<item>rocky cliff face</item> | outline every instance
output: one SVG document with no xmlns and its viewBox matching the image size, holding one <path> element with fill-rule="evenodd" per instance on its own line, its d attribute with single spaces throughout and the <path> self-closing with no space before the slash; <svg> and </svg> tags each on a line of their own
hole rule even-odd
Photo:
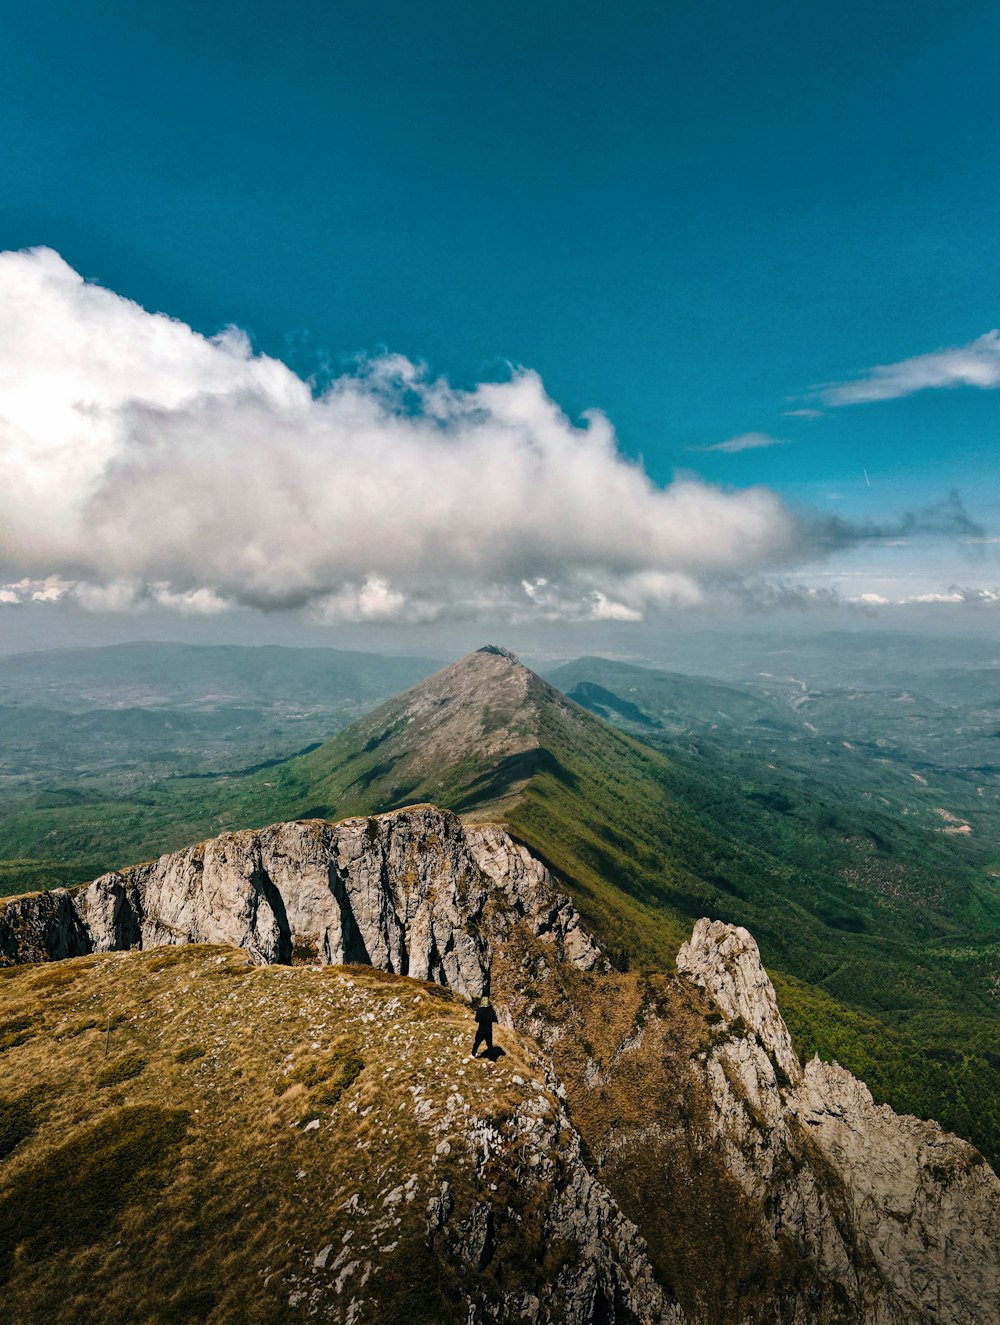
<svg viewBox="0 0 1000 1325">
<path fill-rule="evenodd" d="M 974 1149 L 931 1123 L 898 1116 L 837 1064 L 800 1064 L 751 934 L 730 925 L 701 919 L 677 957 L 678 977 L 651 982 L 614 974 L 546 868 L 499 827 L 463 825 L 453 814 L 420 805 L 375 818 L 284 823 L 219 838 L 67 891 L 16 898 L 0 909 L 0 954 L 7 965 L 127 949 L 207 943 L 241 947 L 260 965 L 354 963 L 437 983 L 472 998 L 490 989 L 564 1074 L 545 1078 L 551 1107 L 535 1110 L 522 1099 L 498 1122 L 484 1113 L 470 1121 L 465 1196 L 436 1186 L 427 1201 L 425 1238 L 475 1279 L 494 1259 L 500 1222 L 527 1218 L 535 1188 L 547 1244 L 573 1248 L 571 1260 L 551 1268 L 550 1297 L 522 1284 L 515 1296 L 468 1297 L 469 1321 L 521 1319 L 586 1324 L 617 1319 L 715 1325 L 950 1325 L 1000 1320 L 1000 1182 Z M 712 1236 L 712 1294 L 694 1284 L 702 1250 L 690 1227 Z M 592 1056 L 629 999 L 628 1023 L 598 1065 Z M 517 1197 L 499 1205 L 496 1186 L 517 1154 Z M 722 1302 L 720 1282 L 737 1283 Z M 687 1236 L 683 1257 L 672 1246 Z"/>
<path fill-rule="evenodd" d="M 976 1150 L 931 1122 L 896 1115 L 888 1106 L 876 1106 L 866 1086 L 837 1065 L 814 1059 L 801 1069 L 753 939 L 746 930 L 702 919 L 677 957 L 678 971 L 701 988 L 722 1017 L 716 1046 L 700 1058 L 712 1101 L 711 1125 L 726 1156 L 727 1169 L 737 1178 L 758 1218 L 770 1224 L 774 1239 L 790 1232 L 806 1257 L 840 1288 L 842 1319 L 882 1325 L 1000 1320 L 1000 1182 Z"/>
<path fill-rule="evenodd" d="M 17 897 L 0 905 L 0 965 L 11 965 L 58 960 L 83 954 L 90 950 L 91 939 L 82 921 L 71 894 L 64 889 L 54 889 L 47 892 Z"/>
<path fill-rule="evenodd" d="M 372 818 L 282 823 L 259 830 L 230 833 L 148 863 L 103 876 L 83 888 L 17 898 L 0 909 L 0 954 L 11 964 L 99 952 L 197 942 L 232 944 L 246 949 L 262 963 L 288 963 L 294 958 L 329 964 L 358 963 L 447 985 L 472 998 L 487 992 L 493 944 L 515 924 L 549 945 L 552 956 L 588 970 L 601 960 L 600 949 L 581 927 L 578 913 L 542 865 L 498 827 L 465 827 L 454 814 L 423 805 Z"/>
</svg>

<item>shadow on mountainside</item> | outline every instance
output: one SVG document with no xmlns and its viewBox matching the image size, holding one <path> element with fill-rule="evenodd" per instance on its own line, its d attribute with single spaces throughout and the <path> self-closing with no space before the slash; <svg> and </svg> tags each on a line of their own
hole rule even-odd
<svg viewBox="0 0 1000 1325">
<path fill-rule="evenodd" d="M 507 756 L 473 781 L 464 795 L 449 806 L 459 814 L 487 802 L 500 799 L 509 794 L 518 786 L 538 774 L 548 773 L 569 789 L 577 789 L 578 777 L 568 769 L 545 747 L 535 747 Z"/>
</svg>

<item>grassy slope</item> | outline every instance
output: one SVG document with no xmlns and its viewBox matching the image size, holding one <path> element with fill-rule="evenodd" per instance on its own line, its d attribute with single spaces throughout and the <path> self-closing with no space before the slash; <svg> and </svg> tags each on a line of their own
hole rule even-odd
<svg viewBox="0 0 1000 1325">
<path fill-rule="evenodd" d="M 676 751 L 671 758 L 607 725 L 534 678 L 520 689 L 510 686 L 501 661 L 473 655 L 472 670 L 457 666 L 380 708 L 312 753 L 252 777 L 197 784 L 167 784 L 149 804 L 32 810 L 7 825 L 0 842 L 26 856 L 44 828 L 46 847 L 107 867 L 158 854 L 227 827 L 253 826 L 282 818 L 372 813 L 409 802 L 432 801 L 477 818 L 500 817 L 565 880 L 587 919 L 613 950 L 648 968 L 666 969 L 695 917 L 706 914 L 745 925 L 756 935 L 768 966 L 785 975 L 787 1015 L 802 1047 L 840 1059 L 898 1108 L 935 1117 L 974 1141 L 995 1161 L 1000 1157 L 1000 1124 L 988 1102 L 1000 1096 L 1000 1050 L 990 949 L 1000 938 L 1000 893 L 966 842 L 897 823 L 870 807 L 828 798 L 821 784 L 749 796 L 740 774 Z M 446 697 L 464 686 L 459 725 Z"/>
<path fill-rule="evenodd" d="M 455 1288 L 462 1277 L 496 1296 L 495 1272 L 514 1290 L 521 1280 L 535 1284 L 546 1249 L 531 1244 L 538 1230 L 496 1211 L 498 1252 L 495 1267 L 478 1276 L 439 1245 L 427 1250 L 427 1201 L 450 1182 L 458 1221 L 474 1199 L 519 1205 L 526 1198 L 504 1186 L 505 1143 L 516 1156 L 513 1114 L 532 1097 L 551 1113 L 552 1097 L 533 1083 L 538 1065 L 516 1035 L 500 1032 L 507 1055 L 496 1064 L 468 1059 L 472 1022 L 467 1006 L 444 990 L 363 968 L 254 968 L 235 950 L 197 946 L 72 960 L 52 967 L 9 968 L 0 973 L 0 1283 L 0 1322 L 53 1325 L 99 1319 L 106 1325 L 274 1324 L 339 1317 L 371 1266 L 357 1325 L 388 1321 L 448 1325 L 456 1317 Z M 498 1156 L 476 1190 L 468 1139 L 476 1117 L 499 1128 Z"/>
<path fill-rule="evenodd" d="M 707 759 L 674 742 L 663 775 L 665 788 L 695 817 L 708 838 L 698 842 L 694 873 L 722 887 L 703 909 L 752 929 L 778 984 L 782 1006 L 801 1053 L 835 1057 L 868 1082 L 876 1096 L 900 1110 L 937 1118 L 947 1127 L 974 1140 L 996 1165 L 1000 1155 L 1000 1027 L 997 1020 L 1000 909 L 988 848 L 878 813 L 855 789 L 795 775 L 788 767 L 759 781 L 748 781 L 746 765 L 720 747 Z M 554 794 L 534 832 L 545 839 L 569 819 L 568 834 L 581 841 L 589 826 L 572 824 L 572 807 Z M 692 701 L 686 688 L 651 674 L 671 700 Z M 731 701 L 723 688 L 698 684 L 720 700 Z M 696 838 L 687 838 L 685 854 L 689 861 Z M 647 712 L 661 716 L 646 693 Z M 629 681 L 640 669 L 622 668 Z"/>
<path fill-rule="evenodd" d="M 801 690 L 802 683 L 767 681 L 776 693 L 760 693 L 604 659 L 584 658 L 556 669 L 550 679 L 594 713 L 658 746 L 700 754 L 705 763 L 739 768 L 749 793 L 761 797 L 799 785 L 861 808 L 865 803 L 897 819 L 941 833 L 946 826 L 942 810 L 968 821 L 983 853 L 997 855 L 1000 814 L 1000 781 L 997 777 L 997 712 L 1000 702 L 996 675 L 973 703 L 959 685 L 950 706 L 917 691 Z"/>
</svg>

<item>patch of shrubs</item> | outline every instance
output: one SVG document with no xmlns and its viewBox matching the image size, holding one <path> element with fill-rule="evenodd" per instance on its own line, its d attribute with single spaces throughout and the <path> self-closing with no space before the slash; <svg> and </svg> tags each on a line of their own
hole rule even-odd
<svg viewBox="0 0 1000 1325">
<path fill-rule="evenodd" d="M 101 1087 L 119 1084 L 132 1079 L 140 1075 L 147 1065 L 147 1060 L 142 1056 L 136 1053 L 127 1053 L 108 1065 L 98 1074 L 97 1083 Z"/>
<path fill-rule="evenodd" d="M 206 1052 L 204 1046 L 193 1044 L 184 1047 L 176 1055 L 176 1062 L 183 1064 L 196 1060 L 204 1056 Z"/>
<path fill-rule="evenodd" d="M 4 1159 L 24 1140 L 34 1133 L 39 1124 L 39 1102 L 43 1091 L 38 1089 L 16 1097 L 0 1097 L 0 1160 Z"/>
<path fill-rule="evenodd" d="M 311 1092 L 311 1102 L 317 1105 L 331 1107 L 337 1104 L 344 1093 L 358 1078 L 366 1065 L 353 1041 L 345 1041 L 334 1049 L 327 1057 L 320 1059 L 310 1059 L 301 1063 L 276 1085 L 276 1094 L 283 1094 L 295 1083 L 301 1084 Z"/>
<path fill-rule="evenodd" d="M 28 1041 L 34 1033 L 33 1024 L 34 1019 L 30 1016 L 18 1016 L 0 1024 L 0 1053 Z"/>
</svg>

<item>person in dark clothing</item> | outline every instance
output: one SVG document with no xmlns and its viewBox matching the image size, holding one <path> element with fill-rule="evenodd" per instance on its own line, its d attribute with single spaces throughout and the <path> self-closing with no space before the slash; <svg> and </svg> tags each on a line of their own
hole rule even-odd
<svg viewBox="0 0 1000 1325">
<path fill-rule="evenodd" d="M 485 1043 L 486 1049 L 486 1056 L 491 1058 L 494 1052 L 493 1039 L 493 1026 L 498 1020 L 495 1012 L 486 997 L 479 999 L 479 1005 L 474 1010 L 477 1026 L 472 1052 L 473 1057 L 477 1056 L 480 1045 Z"/>
</svg>

